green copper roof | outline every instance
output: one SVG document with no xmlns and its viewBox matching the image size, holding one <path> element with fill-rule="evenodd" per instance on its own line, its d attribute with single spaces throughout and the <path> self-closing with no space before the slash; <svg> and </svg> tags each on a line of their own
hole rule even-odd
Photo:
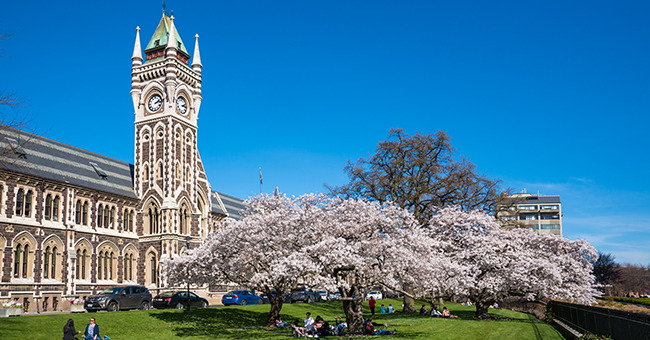
<svg viewBox="0 0 650 340">
<path fill-rule="evenodd" d="M 163 16 L 147 46 L 146 45 L 145 51 L 161 46 L 166 46 L 168 42 L 168 38 L 172 23 L 171 19 L 167 15 L 166 13 L 163 13 Z M 188 53 L 177 29 L 176 28 L 175 36 L 177 43 L 180 43 L 180 50 L 189 56 L 189 53 Z M 156 41 L 159 43 L 156 46 Z"/>
</svg>

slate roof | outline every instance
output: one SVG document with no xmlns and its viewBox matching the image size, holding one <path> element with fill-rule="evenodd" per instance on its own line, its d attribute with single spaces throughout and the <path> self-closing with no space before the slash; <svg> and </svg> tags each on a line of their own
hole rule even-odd
<svg viewBox="0 0 650 340">
<path fill-rule="evenodd" d="M 0 153 L 0 169 L 4 169 L 78 186 L 136 199 L 138 198 L 133 188 L 134 166 L 128 163 L 52 140 L 47 138 L 11 128 L 0 126 L 0 150 L 8 150 L 12 157 L 8 158 Z M 244 200 L 212 190 L 211 198 L 212 206 L 212 212 L 228 216 L 235 219 L 241 219 L 241 212 L 245 207 Z M 25 157 L 17 157 L 22 153 Z"/>
<path fill-rule="evenodd" d="M 236 220 L 240 220 L 242 218 L 241 213 L 246 207 L 244 200 L 228 195 L 216 191 L 212 191 L 211 197 L 212 205 L 212 212 L 220 214 L 225 215 Z"/>
<path fill-rule="evenodd" d="M 75 147 L 46 138 L 11 128 L 3 127 L 0 131 L 0 148 L 7 148 L 14 149 L 11 145 L 15 139 L 17 145 L 21 145 L 25 155 L 8 161 L 6 156 L 0 156 L 1 163 L 0 168 L 27 174 L 46 179 L 69 183 L 75 185 L 136 199 L 138 198 L 133 188 L 133 180 L 134 166 L 128 163 Z M 106 177 L 102 178 L 102 170 Z"/>
</svg>

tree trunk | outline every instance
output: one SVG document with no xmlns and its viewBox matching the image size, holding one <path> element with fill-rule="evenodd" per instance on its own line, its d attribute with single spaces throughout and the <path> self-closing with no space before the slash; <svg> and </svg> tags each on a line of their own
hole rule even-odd
<svg viewBox="0 0 650 340">
<path fill-rule="evenodd" d="M 271 308 L 268 314 L 267 322 L 265 327 L 272 328 L 276 328 L 276 320 L 279 316 L 283 305 L 283 298 L 281 294 L 278 294 L 274 299 L 271 294 L 267 294 L 268 297 L 271 304 Z"/>
<path fill-rule="evenodd" d="M 357 297 L 355 301 L 343 300 L 343 306 L 346 317 L 346 319 L 348 330 L 348 334 L 357 335 L 363 334 L 364 321 L 363 314 L 363 298 Z"/>
<path fill-rule="evenodd" d="M 416 313 L 417 311 L 415 307 L 415 301 L 409 297 L 404 295 L 404 299 L 403 304 L 404 304 L 402 312 L 407 313 Z M 405 286 L 404 289 L 406 291 L 413 295 L 413 289 L 409 286 Z"/>
<path fill-rule="evenodd" d="M 476 308 L 476 312 L 474 316 L 474 318 L 481 319 L 489 319 L 490 317 L 488 312 L 489 306 L 493 304 L 492 303 L 491 301 L 481 300 L 477 300 L 479 301 L 475 301 Z"/>
</svg>

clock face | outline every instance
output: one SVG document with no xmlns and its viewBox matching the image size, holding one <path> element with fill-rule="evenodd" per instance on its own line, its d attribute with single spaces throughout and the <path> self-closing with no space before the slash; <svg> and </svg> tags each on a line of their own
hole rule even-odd
<svg viewBox="0 0 650 340">
<path fill-rule="evenodd" d="M 184 97 L 178 97 L 176 101 L 177 108 L 180 114 L 185 115 L 187 112 L 187 105 L 186 101 Z"/>
<path fill-rule="evenodd" d="M 155 94 L 149 99 L 148 106 L 149 110 L 152 112 L 156 112 L 161 108 L 163 103 L 161 95 Z"/>
</svg>

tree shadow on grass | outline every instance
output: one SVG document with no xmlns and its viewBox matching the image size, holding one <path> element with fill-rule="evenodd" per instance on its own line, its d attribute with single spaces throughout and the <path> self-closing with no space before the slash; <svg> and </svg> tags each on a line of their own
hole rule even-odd
<svg viewBox="0 0 650 340">
<path fill-rule="evenodd" d="M 221 338 L 241 338 L 243 334 L 250 334 L 251 330 L 257 329 L 260 333 L 267 330 L 262 328 L 266 321 L 267 313 L 239 309 L 221 308 L 202 308 L 196 309 L 179 311 L 177 310 L 163 311 L 156 313 L 150 313 L 150 316 L 164 322 L 169 323 L 175 335 L 179 337 L 210 336 L 214 336 L 218 335 Z"/>
</svg>

